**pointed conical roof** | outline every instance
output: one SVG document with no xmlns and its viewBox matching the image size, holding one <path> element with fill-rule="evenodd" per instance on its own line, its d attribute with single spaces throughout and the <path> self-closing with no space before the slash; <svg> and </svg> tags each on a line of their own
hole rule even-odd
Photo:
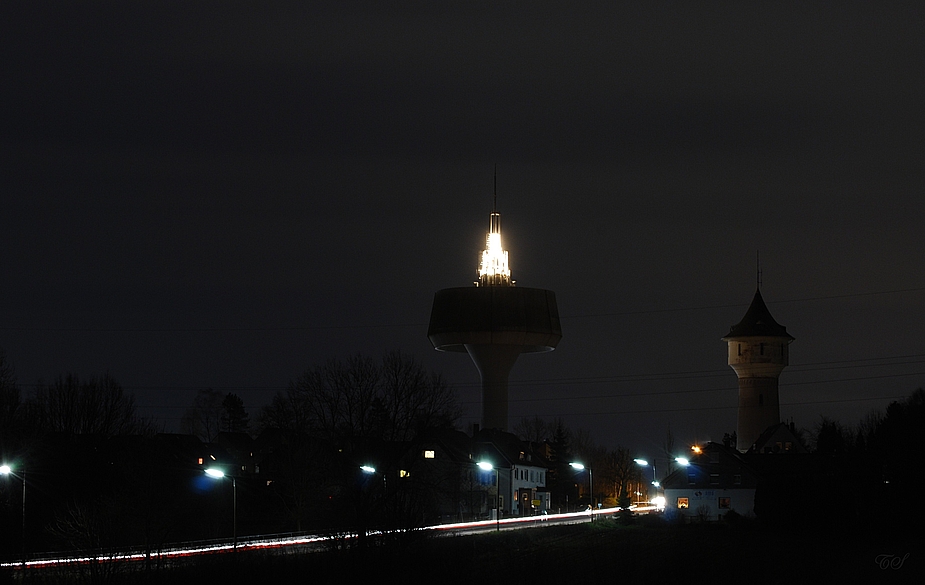
<svg viewBox="0 0 925 585">
<path fill-rule="evenodd" d="M 785 327 L 777 323 L 771 315 L 761 295 L 757 289 L 755 295 L 745 315 L 739 323 L 731 327 L 729 332 L 724 338 L 757 336 L 774 337 L 783 337 L 791 339 L 795 339 L 787 333 Z"/>
</svg>

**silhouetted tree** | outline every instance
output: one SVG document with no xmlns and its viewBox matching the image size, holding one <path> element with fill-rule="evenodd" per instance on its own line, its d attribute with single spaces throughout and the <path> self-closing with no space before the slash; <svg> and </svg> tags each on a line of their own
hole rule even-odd
<svg viewBox="0 0 925 585">
<path fill-rule="evenodd" d="M 601 481 L 606 482 L 610 485 L 617 501 L 617 504 L 626 508 L 631 503 L 628 489 L 631 482 L 638 482 L 640 478 L 640 468 L 634 461 L 631 452 L 626 448 L 619 446 L 607 452 L 598 468 Z"/>
<path fill-rule="evenodd" d="M 535 415 L 533 418 L 523 418 L 513 426 L 513 431 L 521 440 L 534 443 L 541 443 L 548 440 L 552 437 L 554 430 L 548 422 Z"/>
<path fill-rule="evenodd" d="M 669 475 L 674 469 L 675 465 L 675 458 L 679 455 L 675 452 L 676 446 L 674 436 L 669 426 L 667 430 L 665 440 L 663 444 L 663 455 L 668 463 L 668 468 L 665 474 L 665 476 Z"/>
<path fill-rule="evenodd" d="M 282 429 L 291 442 L 287 456 L 274 459 L 279 477 L 287 477 L 288 484 L 280 487 L 280 493 L 297 522 L 318 505 L 305 498 L 319 498 L 319 490 L 326 490 L 331 496 L 325 500 L 341 506 L 340 514 L 330 516 L 341 523 L 344 518 L 371 520 L 375 513 L 384 526 L 405 526 L 421 507 L 422 494 L 415 492 L 415 481 L 398 481 L 399 468 L 414 479 L 419 458 L 407 459 L 405 454 L 417 452 L 416 444 L 437 429 L 452 428 L 459 414 L 455 396 L 441 376 L 427 371 L 410 357 L 394 352 L 375 360 L 360 355 L 344 360 L 330 360 L 305 372 L 290 384 L 286 391 L 277 393 L 270 404 L 261 411 L 260 422 L 264 429 Z M 321 458 L 330 468 L 319 472 L 316 463 L 308 467 L 317 476 L 308 478 L 299 467 L 306 459 L 329 451 L 337 454 L 337 458 Z M 374 458 L 377 472 L 375 481 L 359 475 L 359 464 L 368 463 Z M 359 483 L 368 486 L 357 493 Z M 330 485 L 340 481 L 338 489 Z M 386 477 L 392 477 L 386 488 Z"/>
<path fill-rule="evenodd" d="M 554 507 L 565 508 L 572 502 L 568 501 L 575 496 L 575 487 L 574 475 L 575 471 L 570 465 L 573 459 L 570 444 L 570 432 L 561 420 L 557 420 L 555 430 L 550 448 L 550 468 L 547 478 L 547 486 L 550 491 Z"/>
<path fill-rule="evenodd" d="M 134 397 L 125 393 L 121 385 L 108 373 L 82 383 L 76 374 L 70 373 L 49 384 L 38 384 L 27 405 L 30 424 L 40 431 L 109 436 L 153 432 L 155 426 L 150 422 L 137 417 Z"/>
<path fill-rule="evenodd" d="M 290 384 L 286 391 L 277 393 L 270 404 L 261 411 L 261 422 L 264 427 L 275 427 L 302 433 L 338 443 L 347 443 L 372 438 L 388 441 L 409 441 L 427 429 L 452 426 L 459 415 L 454 394 L 440 375 L 428 372 L 411 358 L 398 353 L 388 353 L 378 362 L 368 357 L 354 356 L 345 361 L 331 360 L 308 370 Z"/>
<path fill-rule="evenodd" d="M 6 360 L 5 352 L 0 348 L 0 457 L 5 459 L 12 453 L 8 452 L 18 447 L 13 444 L 20 431 L 20 418 L 21 397 L 12 366 Z"/>
<path fill-rule="evenodd" d="M 815 429 L 814 436 L 815 452 L 822 455 L 837 456 L 845 456 L 854 443 L 854 439 L 853 434 L 850 429 L 846 427 L 839 422 L 823 416 L 817 424 Z"/>
<path fill-rule="evenodd" d="M 221 403 L 222 408 L 221 421 L 221 430 L 229 432 L 240 432 L 245 433 L 249 431 L 250 424 L 249 417 L 244 406 L 243 400 L 237 395 L 232 393 L 228 393 Z"/>
<path fill-rule="evenodd" d="M 879 464 L 882 477 L 878 478 L 880 484 L 888 487 L 887 497 L 894 502 L 913 502 L 919 489 L 925 481 L 925 390 L 919 388 L 907 399 L 890 403 L 871 441 L 871 445 Z M 920 519 L 924 516 L 919 506 L 911 506 L 914 515 Z"/>
<path fill-rule="evenodd" d="M 219 391 L 209 388 L 198 391 L 191 406 L 185 412 L 181 420 L 181 431 L 187 434 L 195 435 L 205 442 L 211 442 L 221 429 L 222 419 L 224 413 L 223 404 L 224 397 Z"/>
</svg>

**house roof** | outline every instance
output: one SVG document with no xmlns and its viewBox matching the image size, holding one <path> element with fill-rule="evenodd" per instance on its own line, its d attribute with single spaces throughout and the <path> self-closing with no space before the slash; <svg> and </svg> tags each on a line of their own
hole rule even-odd
<svg viewBox="0 0 925 585">
<path fill-rule="evenodd" d="M 523 441 L 513 434 L 495 429 L 482 429 L 473 438 L 474 447 L 477 452 L 475 456 L 482 455 L 489 457 L 495 457 L 502 461 L 508 466 L 514 465 L 523 466 L 548 467 L 548 463 L 532 443 Z"/>
<path fill-rule="evenodd" d="M 760 289 L 756 291 L 750 306 L 741 321 L 731 327 L 729 332 L 723 339 L 742 337 L 753 337 L 757 336 L 768 337 L 782 337 L 792 340 L 792 336 L 788 334 L 785 327 L 777 323 L 771 315 L 760 293 Z"/>
<path fill-rule="evenodd" d="M 676 469 L 661 481 L 662 488 L 668 489 L 687 488 L 690 484 L 689 475 L 693 472 L 698 473 L 698 481 L 709 477 L 699 477 L 704 474 L 718 469 L 733 470 L 738 473 L 746 473 L 749 477 L 743 480 L 742 487 L 753 487 L 759 476 L 759 472 L 756 468 L 753 461 L 746 458 L 734 448 L 725 446 L 719 443 L 710 442 L 703 446 L 700 453 L 691 457 L 689 466 Z"/>
<path fill-rule="evenodd" d="M 754 452 L 740 453 L 734 448 L 711 442 L 703 446 L 701 453 L 690 458 L 690 466 L 677 469 L 661 481 L 664 489 L 686 489 L 691 485 L 689 477 L 693 472 L 698 482 L 705 478 L 704 474 L 717 470 L 728 470 L 735 468 L 737 472 L 749 475 L 753 480 L 743 476 L 742 487 L 755 487 L 753 481 L 760 483 L 769 481 L 773 483 L 798 481 L 811 483 L 813 479 L 832 476 L 835 468 L 835 461 L 831 458 L 803 451 L 781 456 L 775 454 Z M 719 458 L 714 457 L 718 452 Z"/>
<path fill-rule="evenodd" d="M 758 438 L 749 450 L 749 452 L 765 453 L 776 453 L 780 452 L 793 453 L 807 453 L 806 449 L 798 436 L 792 426 L 785 423 L 779 423 L 768 427 Z M 790 449 L 778 449 L 777 443 L 787 443 L 790 442 Z"/>
</svg>

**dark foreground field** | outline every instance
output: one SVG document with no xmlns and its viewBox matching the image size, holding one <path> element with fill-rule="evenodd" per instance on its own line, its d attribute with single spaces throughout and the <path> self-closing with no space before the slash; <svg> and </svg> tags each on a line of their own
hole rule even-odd
<svg viewBox="0 0 925 585">
<path fill-rule="evenodd" d="M 472 536 L 408 539 L 362 548 L 296 555 L 252 553 L 237 556 L 200 557 L 186 566 L 143 573 L 137 565 L 114 574 L 89 576 L 33 573 L 27 582 L 188 583 L 310 583 L 314 584 L 363 582 L 384 583 L 580 583 L 663 582 L 690 583 L 835 583 L 874 579 L 878 582 L 921 582 L 925 574 L 925 539 L 920 532 L 888 531 L 770 529 L 747 523 L 736 525 L 665 525 L 641 522 L 627 527 L 610 520 L 592 524 L 539 528 Z"/>
</svg>

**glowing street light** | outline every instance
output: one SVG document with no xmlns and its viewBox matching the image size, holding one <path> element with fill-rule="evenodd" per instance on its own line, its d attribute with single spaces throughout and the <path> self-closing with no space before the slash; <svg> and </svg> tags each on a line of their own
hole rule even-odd
<svg viewBox="0 0 925 585">
<path fill-rule="evenodd" d="M 688 466 L 690 463 L 688 459 L 684 457 L 676 457 L 675 460 L 677 463 L 683 466 Z"/>
<path fill-rule="evenodd" d="M 481 470 L 487 472 L 494 471 L 496 482 L 496 499 L 495 497 L 496 527 L 497 531 L 500 531 L 500 523 L 501 507 L 500 502 L 501 498 L 500 489 L 500 471 L 496 469 L 492 463 L 487 461 L 480 461 L 476 464 Z"/>
<path fill-rule="evenodd" d="M 25 566 L 26 554 L 26 532 L 25 528 L 26 518 L 26 473 L 23 469 L 18 476 L 13 470 L 11 466 L 7 464 L 4 464 L 0 466 L 0 475 L 14 476 L 19 478 L 22 482 L 22 536 L 22 556 L 21 560 L 23 567 Z"/>
<path fill-rule="evenodd" d="M 589 476 L 589 482 L 590 502 L 589 507 L 591 508 L 590 521 L 593 522 L 594 520 L 593 506 L 594 502 L 593 485 L 593 480 L 592 471 L 590 467 L 587 468 Z M 582 463 L 578 462 L 570 462 L 569 465 L 575 469 L 579 471 L 585 470 L 586 468 Z"/>
<path fill-rule="evenodd" d="M 233 498 L 233 548 L 236 552 L 237 542 L 237 525 L 236 502 L 236 480 L 234 476 L 226 475 L 223 470 L 216 468 L 205 468 L 205 474 L 211 478 L 216 479 L 222 479 L 226 477 L 230 478 L 232 482 Z"/>
<path fill-rule="evenodd" d="M 653 481 L 650 483 L 657 489 L 661 486 L 657 478 L 656 464 L 654 459 L 651 466 L 653 473 Z M 649 467 L 649 462 L 645 459 L 641 458 L 637 458 L 633 460 L 636 464 L 642 467 Z M 658 495 L 656 490 L 656 492 L 656 498 Z"/>
</svg>

